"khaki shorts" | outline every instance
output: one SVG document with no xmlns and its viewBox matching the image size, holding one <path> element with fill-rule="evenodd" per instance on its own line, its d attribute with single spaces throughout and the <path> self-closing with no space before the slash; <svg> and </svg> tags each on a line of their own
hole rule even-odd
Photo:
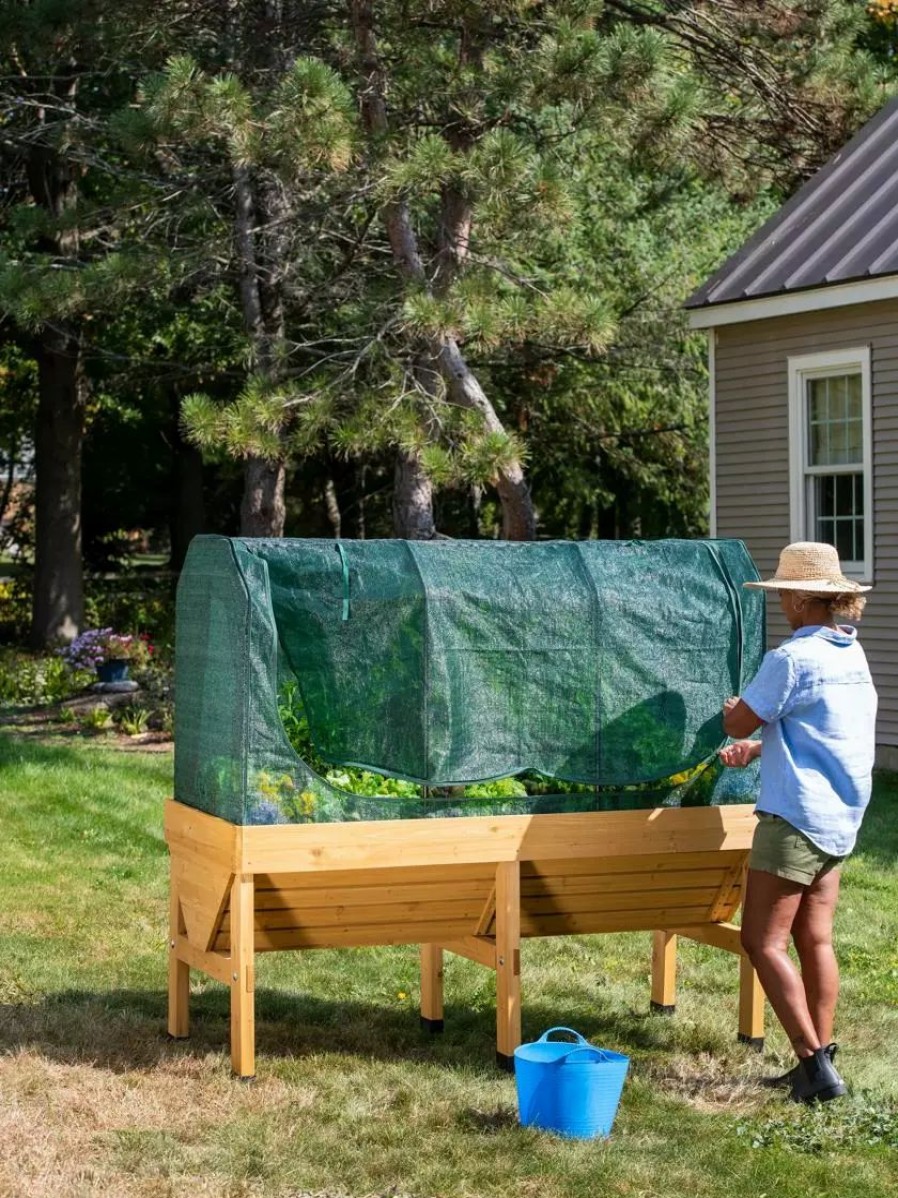
<svg viewBox="0 0 898 1198">
<path fill-rule="evenodd" d="M 778 816 L 759 812 L 748 863 L 750 868 L 773 874 L 806 886 L 810 885 L 820 876 L 840 866 L 845 858 L 832 856 L 818 847 L 786 820 Z"/>
</svg>

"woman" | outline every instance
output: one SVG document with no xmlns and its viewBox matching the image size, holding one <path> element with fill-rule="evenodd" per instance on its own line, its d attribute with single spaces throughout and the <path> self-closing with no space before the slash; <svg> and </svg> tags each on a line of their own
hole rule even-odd
<svg viewBox="0 0 898 1198">
<path fill-rule="evenodd" d="M 795 543 L 783 549 L 774 578 L 745 586 L 777 592 L 793 636 L 765 656 L 760 669 L 741 697 L 728 699 L 724 706 L 724 729 L 731 738 L 746 738 L 761 727 L 761 740 L 738 739 L 719 753 L 726 766 L 744 766 L 761 754 L 760 794 L 756 809 L 759 821 L 752 843 L 740 937 L 770 1002 L 791 1042 L 799 1062 L 788 1073 L 767 1083 L 788 1087 L 795 1101 L 825 1101 L 845 1094 L 845 1084 L 834 1066 L 833 1019 L 840 981 L 832 944 L 832 923 L 839 890 L 839 867 L 853 848 L 871 789 L 877 697 L 855 627 L 837 624 L 838 619 L 858 620 L 866 602 L 859 593 L 870 589 L 844 577 L 835 548 L 818 543 Z M 801 966 L 800 974 L 787 953 L 791 935 Z"/>
</svg>

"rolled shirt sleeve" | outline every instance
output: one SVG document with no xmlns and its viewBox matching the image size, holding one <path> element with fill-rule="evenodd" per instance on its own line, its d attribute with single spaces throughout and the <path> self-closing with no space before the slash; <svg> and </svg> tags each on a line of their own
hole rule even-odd
<svg viewBox="0 0 898 1198">
<path fill-rule="evenodd" d="M 791 707 L 796 687 L 795 668 L 790 655 L 781 649 L 776 649 L 767 653 L 756 676 L 741 695 L 742 700 L 763 722 L 769 723 L 787 714 Z"/>
</svg>

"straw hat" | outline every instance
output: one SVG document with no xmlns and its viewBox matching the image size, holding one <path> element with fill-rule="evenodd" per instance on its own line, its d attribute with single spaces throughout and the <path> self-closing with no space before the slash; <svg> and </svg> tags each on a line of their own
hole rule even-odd
<svg viewBox="0 0 898 1198">
<path fill-rule="evenodd" d="M 792 590 L 818 594 L 843 594 L 869 591 L 872 587 L 859 584 L 845 577 L 842 572 L 837 550 L 829 544 L 809 542 L 797 542 L 789 545 L 782 550 L 776 573 L 773 578 L 765 581 L 743 583 L 746 588 L 770 590 Z"/>
</svg>

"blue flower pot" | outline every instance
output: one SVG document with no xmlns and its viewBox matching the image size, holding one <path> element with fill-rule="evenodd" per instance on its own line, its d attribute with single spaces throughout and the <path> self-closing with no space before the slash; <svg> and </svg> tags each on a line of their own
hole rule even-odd
<svg viewBox="0 0 898 1198">
<path fill-rule="evenodd" d="M 128 676 L 129 664 L 127 660 L 117 659 L 112 659 L 98 665 L 96 670 L 99 680 L 106 683 L 113 682 L 119 682 L 127 680 Z"/>
</svg>

